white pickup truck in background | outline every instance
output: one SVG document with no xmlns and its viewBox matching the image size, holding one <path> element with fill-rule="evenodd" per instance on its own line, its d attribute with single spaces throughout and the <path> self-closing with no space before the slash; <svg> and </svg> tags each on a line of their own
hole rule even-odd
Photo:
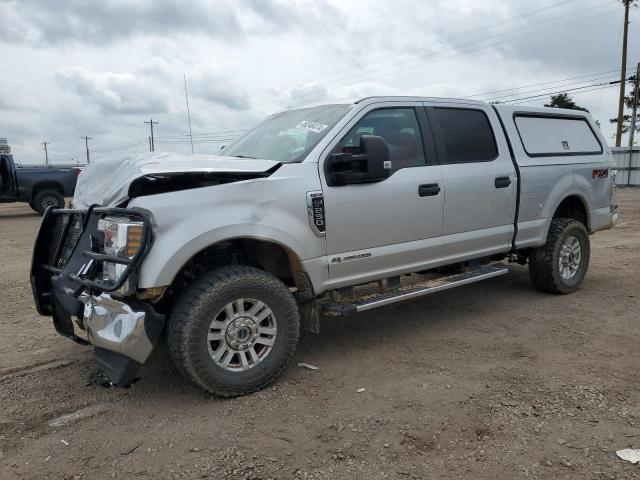
<svg viewBox="0 0 640 480">
<path fill-rule="evenodd" d="M 604 138 L 588 113 L 575 111 L 494 105 L 464 100 L 406 97 L 365 98 L 352 104 L 327 105 L 287 111 L 273 115 L 216 155 L 150 154 L 91 163 L 80 176 L 71 210 L 48 209 L 35 245 L 31 277 L 38 312 L 52 316 L 58 332 L 77 341 L 94 345 L 98 365 L 116 384 L 127 385 L 166 329 L 174 362 L 187 378 L 213 395 L 230 396 L 252 392 L 269 384 L 284 370 L 295 350 L 301 328 L 318 331 L 320 315 L 347 315 L 505 274 L 505 260 L 528 264 L 534 286 L 559 295 L 576 290 L 587 272 L 590 253 L 589 234 L 614 226 L 618 218 L 613 198 L 614 163 Z"/>
</svg>

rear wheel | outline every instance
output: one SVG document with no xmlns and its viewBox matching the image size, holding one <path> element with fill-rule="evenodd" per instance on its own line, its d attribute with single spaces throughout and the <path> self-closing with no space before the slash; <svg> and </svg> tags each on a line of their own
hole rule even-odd
<svg viewBox="0 0 640 480">
<path fill-rule="evenodd" d="M 590 249 L 590 243 L 588 233 L 585 227 L 581 222 L 571 219 L 553 219 L 549 231 L 546 244 L 534 250 L 529 258 L 529 269 L 531 280 L 538 289 L 551 293 L 562 294 L 570 293 L 576 290 L 584 279 L 589 265 Z"/>
<path fill-rule="evenodd" d="M 169 319 L 169 346 L 175 363 L 183 375 L 205 391 L 222 397 L 242 395 L 264 388 L 275 380 L 288 364 L 295 351 L 299 336 L 299 315 L 296 302 L 286 286 L 278 279 L 263 271 L 251 267 L 235 266 L 215 270 L 199 279 L 182 295 Z"/>
<path fill-rule="evenodd" d="M 65 206 L 64 197 L 58 192 L 54 190 L 42 190 L 37 193 L 34 198 L 32 203 L 29 204 L 35 211 L 42 215 L 50 205 L 56 208 L 62 208 Z"/>
</svg>

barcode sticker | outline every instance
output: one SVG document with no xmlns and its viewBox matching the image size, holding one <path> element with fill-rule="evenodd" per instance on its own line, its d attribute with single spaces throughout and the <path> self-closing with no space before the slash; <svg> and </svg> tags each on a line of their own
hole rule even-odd
<svg viewBox="0 0 640 480">
<path fill-rule="evenodd" d="M 295 128 L 313 132 L 316 133 L 320 133 L 328 127 L 328 125 L 317 122 L 309 121 L 301 121 Z"/>
</svg>

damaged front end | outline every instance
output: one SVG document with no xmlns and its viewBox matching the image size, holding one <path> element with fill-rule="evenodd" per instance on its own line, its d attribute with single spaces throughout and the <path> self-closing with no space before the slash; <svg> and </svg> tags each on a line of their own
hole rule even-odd
<svg viewBox="0 0 640 480">
<path fill-rule="evenodd" d="M 34 246 L 30 279 L 37 309 L 40 314 L 53 317 L 54 326 L 59 333 L 80 343 L 94 345 L 98 367 L 117 385 L 127 386 L 132 382 L 137 369 L 148 357 L 163 329 L 165 318 L 154 311 L 150 304 L 136 299 L 136 279 L 139 266 L 151 247 L 153 240 L 152 218 L 150 213 L 139 209 L 108 208 L 92 207 L 87 210 L 47 209 Z"/>
</svg>

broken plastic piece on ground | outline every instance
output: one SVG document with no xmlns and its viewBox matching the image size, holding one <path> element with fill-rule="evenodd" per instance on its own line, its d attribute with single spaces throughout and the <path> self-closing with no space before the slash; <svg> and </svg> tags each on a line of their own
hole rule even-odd
<svg viewBox="0 0 640 480">
<path fill-rule="evenodd" d="M 311 370 L 318 370 L 319 368 L 319 367 L 306 363 L 301 363 L 303 362 L 299 363 L 298 362 L 297 366 L 303 368 Z"/>
<path fill-rule="evenodd" d="M 640 449 L 624 449 L 616 451 L 616 454 L 620 459 L 636 464 L 640 462 Z"/>
<path fill-rule="evenodd" d="M 49 427 L 54 428 L 61 427 L 74 422 L 88 418 L 103 412 L 108 408 L 104 405 L 100 404 L 94 404 L 80 409 L 74 412 L 60 416 L 56 418 L 52 419 L 48 422 Z"/>
<path fill-rule="evenodd" d="M 357 393 L 361 393 L 367 390 L 364 388 L 358 388 L 357 391 Z"/>
</svg>

